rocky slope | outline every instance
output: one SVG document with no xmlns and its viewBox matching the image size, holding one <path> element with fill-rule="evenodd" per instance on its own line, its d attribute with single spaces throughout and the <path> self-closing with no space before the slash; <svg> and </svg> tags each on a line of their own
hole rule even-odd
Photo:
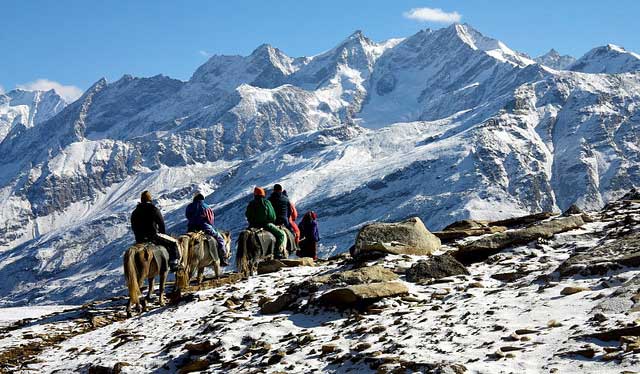
<svg viewBox="0 0 640 374">
<path fill-rule="evenodd" d="M 640 258 L 637 243 L 640 230 L 640 200 L 625 200 L 609 203 L 603 211 L 585 214 L 574 209 L 566 216 L 540 215 L 495 222 L 465 221 L 447 228 L 448 232 L 467 230 L 465 235 L 447 243 L 431 256 L 391 255 L 354 260 L 345 255 L 310 266 L 261 267 L 267 273 L 239 281 L 231 275 L 218 282 L 217 287 L 187 294 L 178 302 L 126 320 L 123 297 L 89 303 L 80 308 L 60 306 L 61 312 L 14 322 L 22 312 L 21 308 L 4 310 L 0 355 L 0 369 L 15 372 L 59 372 L 74 371 L 127 373 L 146 372 L 222 372 L 231 373 L 272 372 L 483 373 L 595 372 L 604 373 L 634 372 L 640 364 L 640 338 L 638 285 Z M 505 238 L 522 240 L 487 254 L 479 243 L 504 243 Z M 481 236 L 467 231 L 484 227 L 503 227 L 500 233 Z M 468 249 L 474 246 L 486 256 L 470 260 Z"/>
<path fill-rule="evenodd" d="M 100 79 L 78 100 L 48 120 L 32 127 L 14 126 L 0 146 L 0 267 L 9 278 L 0 288 L 0 301 L 4 304 L 79 302 L 112 294 L 120 280 L 120 253 L 133 240 L 126 221 L 142 189 L 152 190 L 175 235 L 184 229 L 182 210 L 195 190 L 204 191 L 216 210 L 219 226 L 237 233 L 244 225 L 243 210 L 253 186 L 283 183 L 300 210 L 313 209 L 319 212 L 324 255 L 346 251 L 357 228 L 372 220 L 398 220 L 417 214 L 430 229 L 438 230 L 457 220 L 468 218 L 497 220 L 540 211 L 562 211 L 573 204 L 595 210 L 640 183 L 638 143 L 640 75 L 611 60 L 611 75 L 552 70 L 463 24 L 436 30 L 424 30 L 406 38 L 376 43 L 357 31 L 329 51 L 307 58 L 292 58 L 270 45 L 259 46 L 250 56 L 213 56 L 185 82 L 162 76 L 138 79 L 127 75 L 112 84 Z M 608 55 L 598 57 L 599 63 L 607 61 Z M 596 61 L 589 54 L 582 61 Z"/>
</svg>

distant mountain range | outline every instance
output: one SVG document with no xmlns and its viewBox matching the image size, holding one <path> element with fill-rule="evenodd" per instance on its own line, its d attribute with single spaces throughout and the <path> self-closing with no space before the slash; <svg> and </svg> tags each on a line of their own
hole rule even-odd
<svg viewBox="0 0 640 374">
<path fill-rule="evenodd" d="M 314 208 L 319 214 L 325 254 L 346 250 L 359 226 L 373 220 L 395 220 L 416 214 L 432 229 L 439 229 L 456 220 L 470 218 L 494 220 L 531 212 L 564 210 L 574 203 L 585 209 L 597 208 L 640 183 L 640 56 L 613 45 L 595 48 L 576 61 L 553 50 L 535 60 L 466 25 L 457 24 L 438 30 L 423 30 L 409 37 L 376 43 L 358 31 L 328 51 L 312 57 L 293 58 L 271 45 L 261 45 L 250 56 L 213 56 L 185 82 L 162 76 L 139 78 L 125 76 L 112 84 L 101 78 L 75 102 L 68 105 L 55 93 L 13 91 L 0 97 L 0 266 L 7 280 L 0 285 L 0 301 L 8 304 L 60 300 L 71 303 L 120 291 L 122 251 L 133 241 L 127 219 L 142 190 L 151 189 L 175 234 L 184 230 L 183 207 L 199 189 L 215 207 L 218 226 L 237 232 L 244 226 L 244 208 L 254 185 L 268 186 L 281 181 L 301 211 Z"/>
</svg>

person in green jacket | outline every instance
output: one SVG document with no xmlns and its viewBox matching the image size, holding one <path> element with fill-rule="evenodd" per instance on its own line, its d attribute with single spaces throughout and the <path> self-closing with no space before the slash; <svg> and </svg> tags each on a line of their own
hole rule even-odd
<svg viewBox="0 0 640 374">
<path fill-rule="evenodd" d="M 276 247 L 278 253 L 274 254 L 274 258 L 282 258 L 284 251 L 283 245 L 285 240 L 285 233 L 274 224 L 276 219 L 275 211 L 270 201 L 266 199 L 266 192 L 263 188 L 255 187 L 254 192 L 254 198 L 247 206 L 245 214 L 250 228 L 262 228 L 268 231 L 274 235 L 276 239 Z"/>
</svg>

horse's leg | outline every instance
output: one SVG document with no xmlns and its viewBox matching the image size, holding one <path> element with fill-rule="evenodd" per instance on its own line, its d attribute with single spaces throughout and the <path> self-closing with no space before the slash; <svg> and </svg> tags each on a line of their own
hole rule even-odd
<svg viewBox="0 0 640 374">
<path fill-rule="evenodd" d="M 141 312 L 144 310 L 146 310 L 147 302 L 146 303 L 146 299 L 143 295 L 136 301 L 135 305 L 136 305 L 139 312 Z M 144 284 L 144 278 L 142 274 L 141 273 L 138 282 L 139 286 L 140 285 Z"/>
<path fill-rule="evenodd" d="M 131 310 L 133 301 L 132 300 L 130 296 L 128 303 L 127 302 L 126 313 L 126 314 L 129 319 L 132 315 Z"/>
<path fill-rule="evenodd" d="M 202 284 L 204 272 L 204 267 L 198 267 L 197 280 L 198 285 Z"/>
<path fill-rule="evenodd" d="M 150 277 L 149 279 L 148 277 L 148 293 L 146 297 L 147 301 L 151 301 L 153 296 L 154 288 L 154 277 Z"/>
<path fill-rule="evenodd" d="M 213 265 L 214 270 L 216 278 L 220 278 L 221 274 L 221 268 L 219 260 L 214 260 L 212 265 Z"/>
<path fill-rule="evenodd" d="M 164 305 L 164 292 L 166 280 L 168 272 L 169 271 L 161 271 L 159 277 L 160 275 L 159 284 L 159 305 Z"/>
</svg>

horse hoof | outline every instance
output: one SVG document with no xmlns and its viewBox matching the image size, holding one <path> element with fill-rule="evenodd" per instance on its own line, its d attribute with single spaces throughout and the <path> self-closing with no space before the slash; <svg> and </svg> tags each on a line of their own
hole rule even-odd
<svg viewBox="0 0 640 374">
<path fill-rule="evenodd" d="M 131 318 L 132 317 L 132 313 L 129 311 L 127 311 L 126 314 L 127 318 Z"/>
</svg>

